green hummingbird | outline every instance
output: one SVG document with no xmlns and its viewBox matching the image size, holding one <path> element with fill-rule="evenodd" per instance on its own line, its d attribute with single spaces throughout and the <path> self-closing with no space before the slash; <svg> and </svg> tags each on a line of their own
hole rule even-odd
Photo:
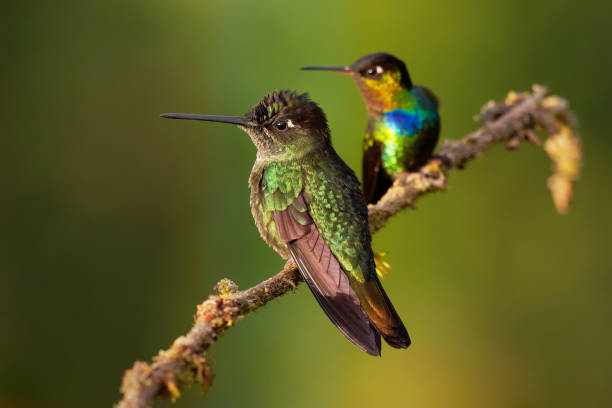
<svg viewBox="0 0 612 408">
<path fill-rule="evenodd" d="M 287 90 L 269 93 L 243 117 L 199 115 L 174 113 L 162 114 L 165 118 L 190 119 L 235 124 L 249 135 L 257 150 L 257 156 L 249 179 L 251 208 L 255 223 L 263 240 L 285 259 L 292 259 L 317 300 L 329 318 L 344 336 L 362 350 L 372 355 L 380 356 L 380 335 L 394 348 L 407 348 L 410 343 L 408 333 L 382 287 L 375 270 L 368 220 L 368 210 L 355 174 L 338 155 L 332 147 L 325 114 L 307 95 Z"/>
<path fill-rule="evenodd" d="M 401 173 L 417 169 L 426 163 L 437 143 L 440 127 L 440 118 L 438 112 L 439 101 L 428 88 L 413 85 L 405 64 L 399 59 L 387 53 L 374 53 L 361 58 L 351 65 L 343 67 L 311 66 L 301 68 L 305 70 L 323 70 L 340 72 L 352 76 L 365 102 L 369 118 L 366 132 L 363 142 L 363 161 L 362 165 L 364 194 L 368 203 L 375 203 L 380 199 L 392 184 L 394 179 Z"/>
</svg>

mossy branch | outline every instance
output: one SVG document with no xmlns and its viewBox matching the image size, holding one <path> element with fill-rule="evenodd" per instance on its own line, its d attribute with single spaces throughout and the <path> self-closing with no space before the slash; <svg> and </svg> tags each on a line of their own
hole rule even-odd
<svg viewBox="0 0 612 408">
<path fill-rule="evenodd" d="M 510 92 L 504 102 L 488 102 L 475 118 L 482 124 L 479 129 L 458 141 L 447 141 L 443 143 L 438 154 L 418 172 L 402 174 L 378 203 L 369 206 L 370 231 L 374 232 L 384 226 L 390 217 L 407 207 L 412 207 L 417 199 L 424 194 L 446 189 L 446 176 L 453 168 L 461 169 L 471 160 L 479 156 L 495 143 L 505 143 L 507 148 L 514 150 L 523 140 L 541 146 L 536 130 L 547 136 L 544 148 L 553 161 L 554 172 L 548 181 L 556 208 L 562 214 L 567 212 L 573 193 L 573 184 L 577 180 L 581 161 L 581 141 L 575 130 L 575 119 L 566 100 L 556 96 L 547 96 L 548 90 L 542 86 L 534 85 L 532 93 L 522 93 Z M 199 382 L 205 391 L 212 383 L 213 374 L 205 354 L 221 335 L 244 317 L 276 298 L 296 288 L 302 279 L 295 265 L 289 261 L 281 272 L 247 290 L 239 291 L 236 285 L 228 279 L 221 280 L 215 287 L 215 294 L 198 306 L 193 328 L 184 336 L 177 338 L 168 350 L 164 350 L 154 357 L 152 363 L 136 362 L 133 367 L 125 372 L 121 388 L 123 398 L 116 404 L 116 408 L 133 408 L 150 406 L 158 396 L 169 396 L 174 400 L 180 396 L 180 388 Z"/>
</svg>

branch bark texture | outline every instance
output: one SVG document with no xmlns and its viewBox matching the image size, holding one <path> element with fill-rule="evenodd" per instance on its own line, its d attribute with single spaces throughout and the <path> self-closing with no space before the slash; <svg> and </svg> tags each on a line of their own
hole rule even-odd
<svg viewBox="0 0 612 408">
<path fill-rule="evenodd" d="M 514 149 L 523 141 L 540 145 L 536 130 L 547 136 L 544 148 L 552 159 L 554 172 L 548 182 L 555 205 L 560 213 L 566 213 L 573 193 L 573 186 L 578 177 L 581 159 L 581 141 L 575 130 L 575 119 L 566 100 L 556 96 L 547 96 L 548 89 L 535 84 L 531 93 L 510 92 L 504 102 L 488 102 L 476 117 L 482 126 L 459 141 L 445 141 L 436 156 L 418 172 L 402 174 L 378 203 L 369 206 L 370 231 L 375 232 L 384 226 L 391 217 L 407 207 L 413 207 L 416 199 L 425 194 L 445 189 L 447 175 L 453 169 L 461 169 L 471 160 L 481 155 L 491 146 L 497 143 L 505 143 L 507 148 Z M 187 334 L 176 339 L 170 348 L 162 351 L 154 357 L 152 363 L 136 362 L 133 367 L 125 372 L 121 388 L 123 398 L 116 404 L 116 408 L 133 408 L 150 406 L 158 396 L 170 396 L 173 400 L 179 397 L 181 388 L 197 383 L 201 384 L 203 392 L 210 386 L 214 377 L 205 353 L 224 333 L 241 319 L 278 297 L 295 289 L 302 279 L 295 265 L 289 261 L 281 272 L 253 287 L 241 292 L 231 280 L 223 279 L 215 287 L 215 293 L 198 306 L 194 325 Z"/>
</svg>

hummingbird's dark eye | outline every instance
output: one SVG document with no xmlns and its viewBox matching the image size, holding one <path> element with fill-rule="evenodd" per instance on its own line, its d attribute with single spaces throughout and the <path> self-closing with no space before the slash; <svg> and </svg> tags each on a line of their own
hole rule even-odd
<svg viewBox="0 0 612 408">
<path fill-rule="evenodd" d="M 283 120 L 279 120 L 281 121 L 277 121 L 274 125 L 278 130 L 282 131 L 286 129 L 287 129 L 288 125 L 287 121 Z"/>
</svg>

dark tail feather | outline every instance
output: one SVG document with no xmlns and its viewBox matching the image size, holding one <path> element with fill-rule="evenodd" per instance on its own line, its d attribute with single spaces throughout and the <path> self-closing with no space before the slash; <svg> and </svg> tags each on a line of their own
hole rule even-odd
<svg viewBox="0 0 612 408">
<path fill-rule="evenodd" d="M 395 348 L 403 349 L 408 347 L 412 343 L 406 329 L 377 278 L 375 278 L 362 284 L 358 284 L 357 292 L 360 297 L 362 307 L 377 330 L 389 345 Z"/>
</svg>

